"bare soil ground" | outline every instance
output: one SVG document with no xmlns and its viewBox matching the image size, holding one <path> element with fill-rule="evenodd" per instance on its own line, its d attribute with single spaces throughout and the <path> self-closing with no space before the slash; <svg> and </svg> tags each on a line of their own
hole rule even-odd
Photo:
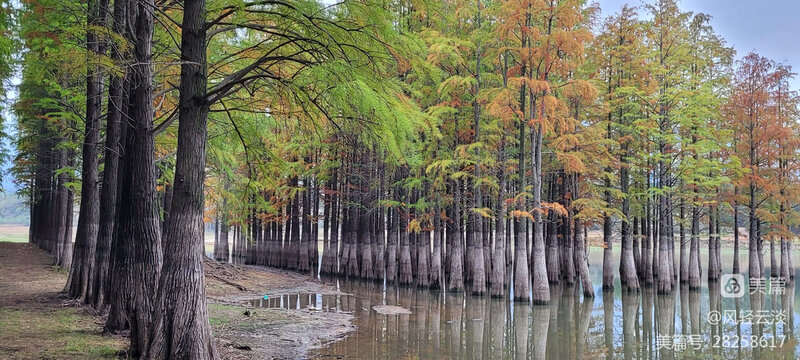
<svg viewBox="0 0 800 360">
<path fill-rule="evenodd" d="M 315 293 L 336 293 L 335 289 L 306 276 L 285 271 L 227 264 L 206 261 L 207 291 L 210 319 L 219 350 L 224 359 L 288 359 L 307 358 L 309 350 L 340 339 L 355 329 L 350 314 L 324 312 L 309 310 L 254 309 L 248 301 L 266 294 Z M 28 243 L 0 242 L 0 359 L 88 359 L 115 358 L 123 354 L 129 342 L 125 337 L 101 333 L 103 316 L 69 301 L 60 293 L 66 281 L 66 272 L 51 265 L 51 258 L 43 251 Z"/>
</svg>

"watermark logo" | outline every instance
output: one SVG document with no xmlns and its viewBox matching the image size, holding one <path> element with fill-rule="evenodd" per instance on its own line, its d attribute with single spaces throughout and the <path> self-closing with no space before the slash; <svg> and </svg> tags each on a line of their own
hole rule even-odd
<svg viewBox="0 0 800 360">
<path fill-rule="evenodd" d="M 721 296 L 728 298 L 740 298 L 744 296 L 745 292 L 744 286 L 745 282 L 744 276 L 740 274 L 723 274 L 721 278 L 722 289 L 721 290 Z"/>
</svg>

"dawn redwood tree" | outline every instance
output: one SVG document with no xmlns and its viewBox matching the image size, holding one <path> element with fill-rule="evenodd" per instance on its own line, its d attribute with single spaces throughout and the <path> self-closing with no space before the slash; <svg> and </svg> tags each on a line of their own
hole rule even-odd
<svg viewBox="0 0 800 360">
<path fill-rule="evenodd" d="M 131 299 L 127 308 L 128 320 L 131 331 L 131 353 L 140 357 L 148 347 L 148 336 L 152 322 L 155 292 L 162 263 L 161 229 L 156 188 L 155 148 L 153 126 L 152 56 L 153 16 L 149 9 L 153 4 L 139 2 L 131 5 L 128 10 L 131 25 L 134 29 L 133 38 L 133 56 L 135 63 L 132 67 L 128 117 L 131 128 L 126 130 L 128 136 L 125 148 L 131 150 L 126 153 L 124 171 L 125 185 L 119 197 L 120 209 L 118 232 L 119 242 L 133 244 L 132 263 L 129 269 L 132 273 Z"/>
<path fill-rule="evenodd" d="M 115 223 L 117 219 L 117 205 L 119 163 L 124 147 L 125 138 L 122 123 L 123 114 L 127 114 L 127 103 L 125 90 L 128 78 L 124 68 L 121 73 L 110 72 L 109 81 L 104 160 L 103 181 L 100 197 L 100 220 L 96 248 L 93 282 L 90 287 L 87 299 L 95 308 L 104 308 L 109 295 L 108 290 L 111 249 Z M 124 0 L 118 0 L 113 3 L 112 31 L 117 34 L 123 34 L 126 30 L 127 19 L 126 12 L 130 1 Z M 126 57 L 124 45 L 110 42 L 111 59 L 116 62 L 122 62 Z"/>
<path fill-rule="evenodd" d="M 214 259 L 220 262 L 227 263 L 229 258 L 229 229 L 228 218 L 227 199 L 223 199 L 221 207 L 219 211 L 219 230 L 218 228 L 219 236 L 219 240 L 215 243 L 214 252 Z"/>
<path fill-rule="evenodd" d="M 749 277 L 759 277 L 762 272 L 763 265 L 758 252 L 760 236 L 758 228 L 760 206 L 768 197 L 763 194 L 763 187 L 769 183 L 763 168 L 771 145 L 770 141 L 774 134 L 775 117 L 770 104 L 770 92 L 775 83 L 775 63 L 755 53 L 750 53 L 737 63 L 732 94 L 726 106 L 726 114 L 737 137 L 737 151 L 744 167 L 748 169 L 742 178 L 743 185 L 747 187 L 749 218 Z"/>
<path fill-rule="evenodd" d="M 641 25 L 635 9 L 626 5 L 616 14 L 605 21 L 603 32 L 595 38 L 596 54 L 592 57 L 600 67 L 598 74 L 605 81 L 603 98 L 607 101 L 606 128 L 606 135 L 617 146 L 618 158 L 619 196 L 621 196 L 621 239 L 620 278 L 622 286 L 634 291 L 639 289 L 638 275 L 635 267 L 634 246 L 635 239 L 631 239 L 631 199 L 633 194 L 630 190 L 630 168 L 634 165 L 631 148 L 635 148 L 639 144 L 633 135 L 634 119 L 639 116 L 639 108 L 635 102 L 636 92 L 643 85 L 636 74 L 642 72 L 642 53 L 643 47 Z M 603 237 L 605 245 L 603 260 L 603 288 L 613 288 L 611 225 L 612 213 L 606 212 L 603 223 Z M 607 171 L 604 194 L 607 206 L 612 207 L 611 171 Z"/>
<path fill-rule="evenodd" d="M 94 275 L 94 268 L 96 244 L 99 228 L 100 207 L 99 168 L 99 150 L 102 109 L 102 98 L 103 72 L 98 64 L 90 60 L 86 82 L 86 108 L 85 125 L 82 154 L 81 189 L 81 199 L 75 244 L 70 272 L 66 289 L 70 297 L 85 300 L 91 286 Z M 96 32 L 107 24 L 108 0 L 91 0 L 88 5 L 88 12 L 86 38 L 87 50 L 90 55 L 99 57 L 103 55 L 105 51 L 104 41 Z"/>
<path fill-rule="evenodd" d="M 164 239 L 164 259 L 156 294 L 148 342 L 143 358 L 148 359 L 218 359 L 219 355 L 212 339 L 205 296 L 205 278 L 203 266 L 204 252 L 204 227 L 203 218 L 207 119 L 209 104 L 206 92 L 207 76 L 206 49 L 206 0 L 185 0 L 180 51 L 182 60 L 179 86 L 180 96 L 178 114 L 178 146 L 176 156 L 174 188 L 169 222 L 165 224 Z"/>
</svg>

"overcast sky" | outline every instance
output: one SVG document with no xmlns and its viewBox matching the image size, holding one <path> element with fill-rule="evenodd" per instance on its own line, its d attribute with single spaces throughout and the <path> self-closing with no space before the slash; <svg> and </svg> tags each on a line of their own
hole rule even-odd
<svg viewBox="0 0 800 360">
<path fill-rule="evenodd" d="M 778 62 L 793 66 L 794 73 L 800 71 L 800 20 L 800 0 L 680 0 L 679 7 L 685 11 L 702 12 L 712 16 L 711 25 L 737 52 L 737 59 L 751 51 L 753 51 Z M 624 3 L 639 6 L 644 2 L 640 0 L 594 0 L 599 3 L 604 17 L 618 12 Z M 800 80 L 796 78 L 792 83 L 795 90 L 800 89 Z"/>
</svg>

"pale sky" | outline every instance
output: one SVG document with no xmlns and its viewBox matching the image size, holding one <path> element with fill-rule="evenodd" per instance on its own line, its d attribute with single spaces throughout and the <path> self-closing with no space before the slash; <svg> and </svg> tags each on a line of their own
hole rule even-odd
<svg viewBox="0 0 800 360">
<path fill-rule="evenodd" d="M 727 43 L 737 51 L 737 59 L 751 51 L 754 51 L 777 62 L 791 65 L 794 72 L 800 72 L 800 16 L 800 0 L 685 0 L 680 0 L 679 7 L 685 11 L 702 12 L 712 16 L 711 23 L 716 32 L 726 39 Z M 618 12 L 624 3 L 628 3 L 635 6 L 641 6 L 643 0 L 594 0 L 599 3 L 604 17 Z M 794 90 L 800 90 L 800 79 L 796 78 L 792 83 Z M 653 0 L 645 0 L 649 3 Z"/>
</svg>

